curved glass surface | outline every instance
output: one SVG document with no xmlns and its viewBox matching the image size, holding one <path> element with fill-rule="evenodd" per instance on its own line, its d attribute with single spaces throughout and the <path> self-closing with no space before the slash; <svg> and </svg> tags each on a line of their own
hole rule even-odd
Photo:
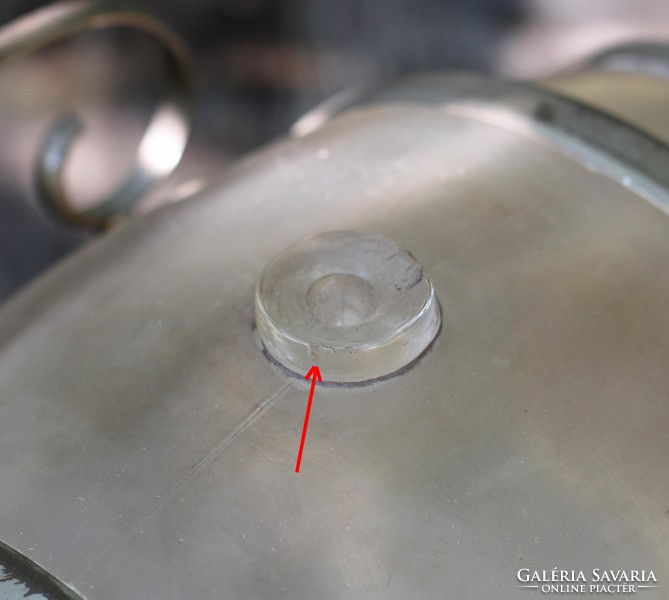
<svg viewBox="0 0 669 600">
<path fill-rule="evenodd" d="M 24 556 L 0 543 L 0 600 L 21 600 L 27 598 L 31 600 L 77 600 L 78 596 L 37 565 Z"/>
</svg>

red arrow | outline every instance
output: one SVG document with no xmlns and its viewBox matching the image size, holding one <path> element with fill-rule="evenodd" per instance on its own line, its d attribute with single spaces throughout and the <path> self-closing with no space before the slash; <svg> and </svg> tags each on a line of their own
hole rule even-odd
<svg viewBox="0 0 669 600">
<path fill-rule="evenodd" d="M 319 367 L 314 364 L 305 377 L 307 380 L 312 379 L 310 391 L 305 416 L 302 433 L 296 464 L 295 472 L 299 473 L 304 446 L 306 437 L 310 414 L 314 393 L 317 381 L 322 383 L 322 379 Z"/>
</svg>

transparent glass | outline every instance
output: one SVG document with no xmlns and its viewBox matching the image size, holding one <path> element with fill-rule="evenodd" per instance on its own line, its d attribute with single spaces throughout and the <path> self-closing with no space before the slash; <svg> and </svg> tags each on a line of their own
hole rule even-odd
<svg viewBox="0 0 669 600">
<path fill-rule="evenodd" d="M 432 285 L 421 266 L 411 254 L 392 241 L 378 235 L 354 231 L 336 231 L 322 234 L 290 247 L 268 264 L 259 279 L 256 295 L 256 321 L 261 338 L 269 354 L 286 368 L 303 375 L 314 365 L 318 365 L 326 382 L 360 382 L 388 375 L 408 365 L 424 351 L 439 331 L 441 316 Z"/>
</svg>

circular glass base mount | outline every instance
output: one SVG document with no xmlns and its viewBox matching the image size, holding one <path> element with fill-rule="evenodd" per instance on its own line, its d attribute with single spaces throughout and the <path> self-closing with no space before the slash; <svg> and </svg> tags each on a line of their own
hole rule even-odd
<svg viewBox="0 0 669 600">
<path fill-rule="evenodd" d="M 314 365 L 318 365 L 326 382 L 363 382 L 388 375 L 405 367 L 424 351 L 438 333 L 442 319 L 432 284 L 415 258 L 395 242 L 378 235 L 353 231 L 336 231 L 321 234 L 286 249 L 267 265 L 259 279 L 256 292 L 255 315 L 259 334 L 268 353 L 278 362 L 291 371 L 303 375 Z"/>
</svg>

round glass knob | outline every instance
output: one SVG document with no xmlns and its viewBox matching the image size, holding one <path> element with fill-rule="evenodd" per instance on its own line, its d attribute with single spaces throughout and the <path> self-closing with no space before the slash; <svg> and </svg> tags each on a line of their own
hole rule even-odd
<svg viewBox="0 0 669 600">
<path fill-rule="evenodd" d="M 322 234 L 288 248 L 268 264 L 261 275 L 257 286 L 255 311 L 258 330 L 267 351 L 273 358 L 288 369 L 302 375 L 313 365 L 319 365 L 325 382 L 361 382 L 388 375 L 409 364 L 423 352 L 438 333 L 441 321 L 440 312 L 432 284 L 415 258 L 395 243 L 379 235 L 350 231 L 337 231 Z"/>
</svg>

